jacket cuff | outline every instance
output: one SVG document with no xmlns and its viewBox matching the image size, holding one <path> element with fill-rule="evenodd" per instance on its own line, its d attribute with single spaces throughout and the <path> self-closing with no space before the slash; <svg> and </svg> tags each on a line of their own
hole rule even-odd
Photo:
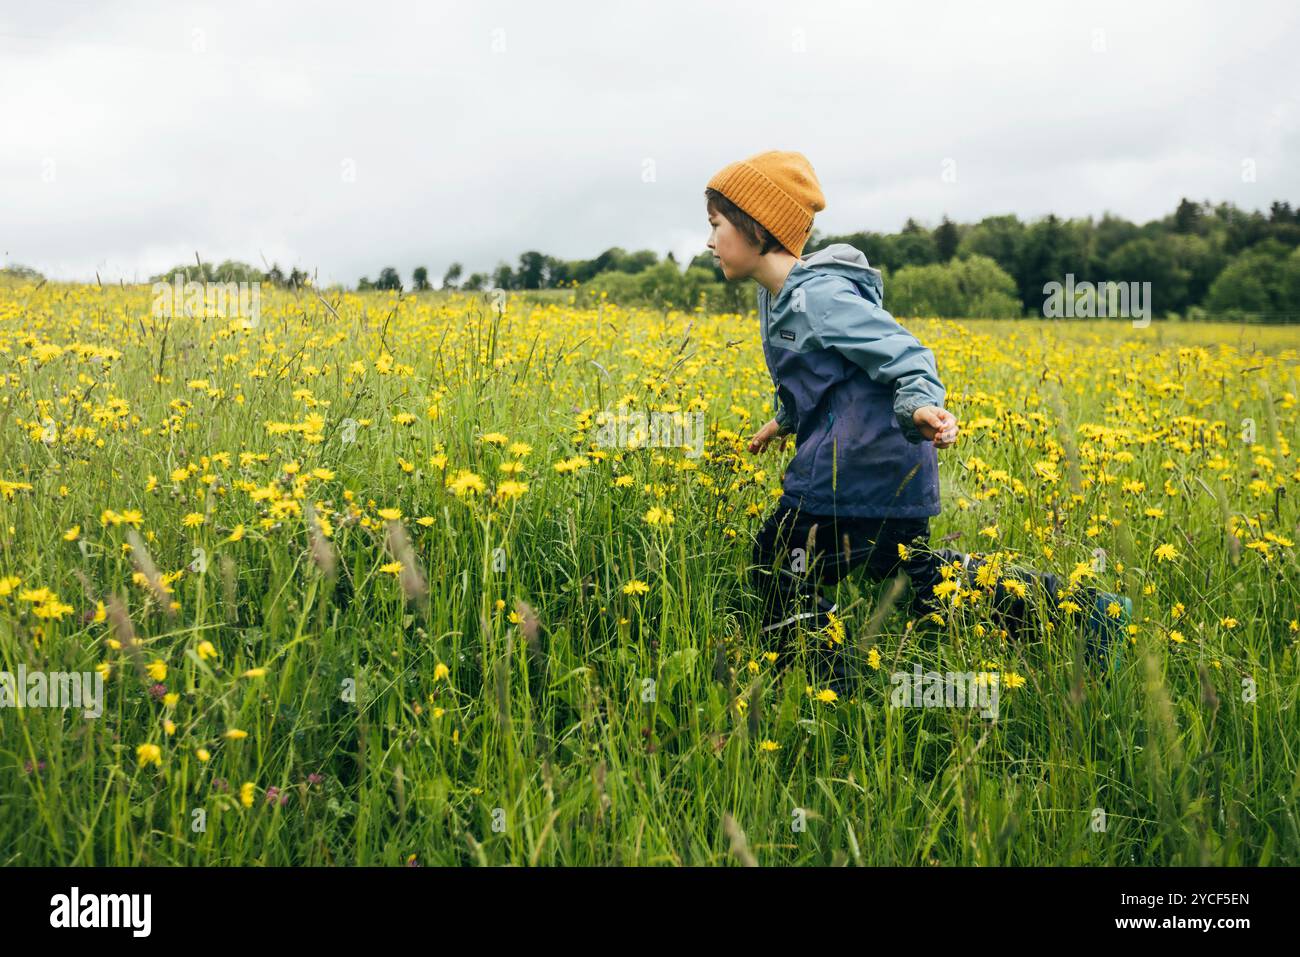
<svg viewBox="0 0 1300 957">
<path fill-rule="evenodd" d="M 918 444 L 926 440 L 913 421 L 915 410 L 923 406 L 937 404 L 926 398 L 920 397 L 903 400 L 896 408 L 896 416 L 905 437 L 910 443 Z"/>
</svg>

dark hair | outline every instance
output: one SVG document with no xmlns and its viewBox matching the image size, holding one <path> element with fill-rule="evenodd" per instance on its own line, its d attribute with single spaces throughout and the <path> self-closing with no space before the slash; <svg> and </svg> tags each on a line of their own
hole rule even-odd
<svg viewBox="0 0 1300 957">
<path fill-rule="evenodd" d="M 722 215 L 744 236 L 755 246 L 759 247 L 760 255 L 776 249 L 784 249 L 783 245 L 763 226 L 732 202 L 724 195 L 715 189 L 706 188 L 705 193 L 708 212 Z"/>
</svg>

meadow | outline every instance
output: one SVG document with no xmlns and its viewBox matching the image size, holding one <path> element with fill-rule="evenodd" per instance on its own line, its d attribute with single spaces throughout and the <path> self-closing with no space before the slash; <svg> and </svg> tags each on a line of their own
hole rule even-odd
<svg viewBox="0 0 1300 957">
<path fill-rule="evenodd" d="M 755 316 L 453 295 L 264 291 L 259 317 L 158 316 L 148 286 L 0 283 L 0 670 L 95 672 L 103 678 L 103 711 L 0 707 L 0 863 L 7 865 L 1300 865 L 1300 711 L 1297 688 L 1300 337 L 1295 327 L 1035 320 L 902 320 L 934 352 L 962 433 L 940 456 L 942 505 L 931 541 L 1032 565 L 1131 596 L 1135 608 L 1122 660 L 1107 678 L 1080 664 L 1078 628 L 1042 620 L 1032 641 L 1009 643 L 986 607 L 992 583 L 953 586 L 938 621 L 908 620 L 896 584 L 849 576 L 836 595 L 861 676 L 856 693 L 839 699 L 811 680 L 803 655 L 777 656 L 760 641 L 747 572 L 753 535 L 775 503 L 792 445 L 752 457 L 744 445 L 773 412 Z M 996 722 L 966 708 L 893 708 L 890 675 L 915 668 L 997 673 L 1003 690 Z M 704 423 L 702 449 L 598 440 L 600 412 L 620 406 Z"/>
</svg>

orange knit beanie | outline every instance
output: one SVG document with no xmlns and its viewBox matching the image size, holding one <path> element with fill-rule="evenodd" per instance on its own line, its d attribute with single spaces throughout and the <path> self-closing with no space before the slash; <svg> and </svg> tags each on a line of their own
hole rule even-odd
<svg viewBox="0 0 1300 957">
<path fill-rule="evenodd" d="M 760 153 L 725 167 L 713 176 L 707 186 L 718 191 L 764 227 L 793 255 L 800 256 L 811 231 L 814 213 L 825 209 L 825 200 L 810 162 L 800 152 L 772 150 Z"/>
</svg>

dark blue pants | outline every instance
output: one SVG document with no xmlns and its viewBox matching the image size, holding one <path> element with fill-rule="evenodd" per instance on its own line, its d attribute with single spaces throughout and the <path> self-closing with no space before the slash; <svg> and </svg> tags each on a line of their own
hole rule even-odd
<svg viewBox="0 0 1300 957">
<path fill-rule="evenodd" d="M 912 584 L 911 613 L 920 617 L 938 607 L 932 590 L 943 580 L 942 564 L 962 562 L 964 578 L 956 579 L 969 587 L 984 559 L 952 549 L 929 549 L 929 518 L 861 518 L 818 515 L 778 505 L 762 526 L 755 541 L 751 571 L 753 588 L 759 597 L 764 631 L 784 639 L 800 622 L 806 631 L 826 628 L 833 605 L 819 591 L 834 586 L 850 571 L 861 567 L 874 582 L 888 578 L 903 570 Z M 1055 610 L 1062 584 L 1056 575 L 1013 565 L 1003 565 L 993 599 L 994 618 L 1015 640 L 1031 620 L 1030 599 L 1046 600 L 1045 607 Z M 1000 581 L 1012 577 L 1028 584 L 1026 599 L 1007 591 Z M 843 668 L 842 655 L 822 655 L 837 673 Z M 907 545 L 907 559 L 900 559 L 898 546 Z"/>
</svg>

